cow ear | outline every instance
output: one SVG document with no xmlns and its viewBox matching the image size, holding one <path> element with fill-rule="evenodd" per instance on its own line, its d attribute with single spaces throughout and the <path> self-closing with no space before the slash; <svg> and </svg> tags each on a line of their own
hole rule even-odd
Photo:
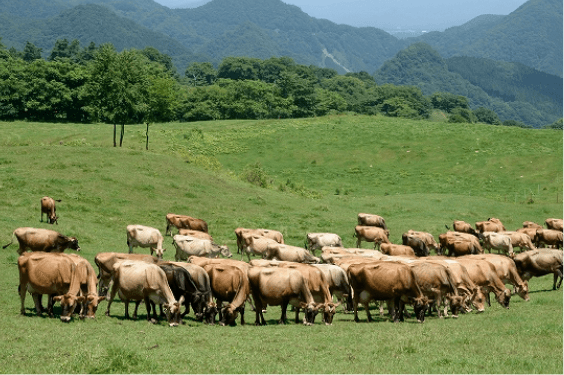
<svg viewBox="0 0 564 375">
<path fill-rule="evenodd" d="M 303 309 L 306 309 L 308 305 L 305 302 L 301 301 L 299 307 Z"/>
<path fill-rule="evenodd" d="M 63 296 L 61 295 L 57 296 L 55 296 L 53 297 L 53 301 L 58 302 L 60 302 L 63 298 Z"/>
<path fill-rule="evenodd" d="M 86 297 L 82 296 L 78 296 L 77 298 L 77 302 L 80 303 L 82 303 L 86 301 L 87 299 Z"/>
<path fill-rule="evenodd" d="M 184 295 L 182 295 L 179 300 L 180 301 L 178 301 L 181 306 L 184 302 L 185 300 L 185 299 Z"/>
</svg>

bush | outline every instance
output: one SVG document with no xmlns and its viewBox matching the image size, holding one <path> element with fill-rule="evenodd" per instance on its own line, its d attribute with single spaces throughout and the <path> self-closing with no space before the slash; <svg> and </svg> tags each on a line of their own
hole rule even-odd
<svg viewBox="0 0 564 375">
<path fill-rule="evenodd" d="M 259 162 L 248 166 L 245 170 L 242 175 L 242 179 L 252 184 L 263 188 L 267 188 L 271 182 L 267 174 L 264 170 Z"/>
</svg>

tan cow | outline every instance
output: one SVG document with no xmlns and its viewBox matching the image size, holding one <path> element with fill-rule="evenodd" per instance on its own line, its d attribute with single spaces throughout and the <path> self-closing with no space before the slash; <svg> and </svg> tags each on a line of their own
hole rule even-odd
<svg viewBox="0 0 564 375">
<path fill-rule="evenodd" d="M 246 253 L 249 262 L 251 260 L 250 257 L 251 254 L 259 256 L 264 257 L 267 250 L 267 244 L 278 244 L 278 242 L 270 238 L 265 237 L 248 233 L 243 234 L 244 246 L 241 252 L 241 261 Z"/>
<path fill-rule="evenodd" d="M 56 207 L 55 202 L 61 202 L 61 200 L 56 200 L 50 197 L 46 196 L 41 199 L 41 220 L 39 221 L 43 222 L 43 214 L 46 214 L 47 218 L 49 224 L 54 224 L 54 223 L 58 224 L 58 217 L 56 214 Z"/>
<path fill-rule="evenodd" d="M 414 251 L 410 246 L 400 245 L 389 243 L 382 243 L 380 247 L 382 254 L 393 256 L 400 256 L 415 257 L 415 253 Z"/>
<path fill-rule="evenodd" d="M 564 227 L 563 229 L 564 224 L 563 223 L 563 219 L 561 219 L 549 218 L 545 220 L 545 224 L 548 229 L 563 231 Z"/>
<path fill-rule="evenodd" d="M 466 256 L 470 259 L 480 259 L 485 260 L 493 264 L 497 272 L 498 277 L 505 283 L 508 283 L 514 286 L 514 289 L 517 294 L 526 301 L 530 301 L 528 283 L 521 278 L 517 270 L 515 262 L 508 257 L 496 254 L 482 254 L 480 255 L 476 255 Z M 487 295 L 488 303 L 489 305 L 489 295 Z"/>
<path fill-rule="evenodd" d="M 79 272 L 80 293 L 84 298 L 81 302 L 81 307 L 80 314 L 81 318 L 94 318 L 99 304 L 106 297 L 98 295 L 98 279 L 92 265 L 84 258 L 75 254 L 67 254 L 73 261 L 79 270 L 79 264 L 83 264 L 86 269 L 86 272 Z"/>
<path fill-rule="evenodd" d="M 150 254 L 155 253 L 158 259 L 162 261 L 163 254 L 166 249 L 162 248 L 163 241 L 163 237 L 159 230 L 155 228 L 141 225 L 127 225 L 127 244 L 129 248 L 129 253 L 133 253 L 133 247 L 138 247 L 145 248 L 149 247 L 151 251 Z"/>
<path fill-rule="evenodd" d="M 536 234 L 537 229 L 543 229 L 541 226 L 540 228 L 534 227 L 524 227 L 522 228 L 518 228 L 516 231 L 516 232 L 525 234 L 533 241 L 534 241 Z"/>
<path fill-rule="evenodd" d="M 358 225 L 355 227 L 355 231 L 354 235 L 357 239 L 357 248 L 361 248 L 361 241 L 374 242 L 374 249 L 379 248 L 381 243 L 391 243 L 388 238 L 389 236 L 389 231 L 382 228 L 370 226 L 362 226 Z"/>
<path fill-rule="evenodd" d="M 275 230 L 265 229 L 256 229 L 240 228 L 236 228 L 235 232 L 237 240 L 238 252 L 239 254 L 243 249 L 245 245 L 244 235 L 252 236 L 253 235 L 266 237 L 275 241 L 279 243 L 284 244 L 283 236 L 281 232 Z"/>
<path fill-rule="evenodd" d="M 120 261 L 127 260 L 131 260 L 144 261 L 150 263 L 156 264 L 158 260 L 156 257 L 148 254 L 135 254 L 111 252 L 104 252 L 96 254 L 94 261 L 98 267 L 99 273 L 99 283 L 98 294 L 101 296 L 105 296 L 110 287 L 110 284 L 112 280 L 114 264 Z"/>
<path fill-rule="evenodd" d="M 372 321 L 368 306 L 370 300 L 384 300 L 389 301 L 394 310 L 393 317 L 393 321 L 403 321 L 404 303 L 407 302 L 413 303 L 416 317 L 419 322 L 423 322 L 428 304 L 428 299 L 423 295 L 415 275 L 410 267 L 404 264 L 397 262 L 377 261 L 373 263 L 359 264 L 351 264 L 348 268 L 348 276 L 353 292 L 354 320 L 358 323 L 358 304 L 362 303 L 366 310 L 368 321 Z"/>
<path fill-rule="evenodd" d="M 497 232 L 500 234 L 506 235 L 510 237 L 512 246 L 514 248 L 519 247 L 521 252 L 524 249 L 530 250 L 534 250 L 535 248 L 530 237 L 526 234 L 521 232 L 513 231 L 506 231 L 504 232 Z"/>
<path fill-rule="evenodd" d="M 523 252 L 517 255 L 514 260 L 518 272 L 523 280 L 527 281 L 533 277 L 540 277 L 552 273 L 554 276 L 553 291 L 561 287 L 563 275 L 563 251 L 556 249 L 538 249 L 536 250 Z M 559 283 L 556 282 L 560 279 Z"/>
<path fill-rule="evenodd" d="M 491 218 L 487 221 L 476 222 L 475 224 L 476 230 L 481 233 L 488 232 L 499 232 L 506 231 L 505 227 L 503 225 L 499 219 L 493 218 Z"/>
<path fill-rule="evenodd" d="M 62 321 L 67 322 L 71 320 L 71 317 L 78 303 L 84 302 L 84 297 L 78 295 L 80 291 L 80 280 L 87 275 L 87 269 L 84 263 L 76 264 L 67 254 L 57 253 L 35 252 L 31 253 L 25 253 L 18 258 L 19 280 L 19 291 L 21 303 L 20 313 L 25 316 L 25 299 L 28 291 L 34 296 L 37 315 L 43 312 L 38 295 L 54 295 L 53 301 L 57 301 L 61 303 L 62 311 L 60 317 Z M 49 316 L 53 317 L 51 302 L 48 311 Z"/>
<path fill-rule="evenodd" d="M 542 244 L 547 245 L 559 249 L 563 247 L 563 232 L 558 230 L 548 229 L 537 229 L 534 239 L 535 245 L 540 248 Z"/>
<path fill-rule="evenodd" d="M 68 248 L 80 251 L 80 247 L 78 245 L 78 241 L 76 237 L 68 237 L 63 235 L 58 232 L 46 229 L 26 227 L 22 227 L 15 229 L 12 235 L 11 242 L 2 247 L 5 249 L 14 242 L 14 238 L 17 238 L 19 245 L 18 254 L 22 255 L 28 247 L 31 251 L 54 252 L 62 252 Z"/>
<path fill-rule="evenodd" d="M 459 232 L 450 232 L 444 233 L 439 235 L 439 241 L 440 245 L 439 254 L 444 254 L 445 250 L 448 250 L 448 256 L 458 256 L 472 254 L 481 254 L 484 252 L 476 236 L 470 234 Z"/>
<path fill-rule="evenodd" d="M 325 247 L 322 249 L 322 253 L 321 257 L 325 263 L 335 263 L 336 260 L 349 258 L 352 257 L 364 257 L 371 258 L 375 260 L 379 259 L 385 255 L 381 252 L 377 250 L 373 250 L 353 248 L 329 247 Z"/>
<path fill-rule="evenodd" d="M 266 250 L 264 254 L 264 258 L 268 260 L 277 259 L 277 260 L 293 262 L 304 263 L 320 263 L 320 258 L 315 257 L 307 250 L 303 248 L 284 244 L 273 243 L 269 243 Z"/>
<path fill-rule="evenodd" d="M 189 236 L 175 235 L 173 238 L 173 244 L 176 248 L 175 261 L 185 261 L 191 256 L 196 256 L 213 258 L 220 255 L 227 258 L 232 257 L 232 254 L 227 246 L 223 245 L 218 245 L 212 242 L 212 241 L 200 239 Z"/>
<path fill-rule="evenodd" d="M 126 260 L 113 265 L 114 283 L 109 294 L 106 315 L 110 317 L 110 308 L 117 292 L 120 298 L 125 304 L 125 317 L 129 320 L 129 302 L 132 300 L 137 302 L 133 318 L 137 319 L 137 307 L 140 301 L 145 301 L 147 312 L 147 320 L 153 323 L 157 323 L 157 317 L 155 308 L 153 308 L 153 317 L 151 320 L 151 301 L 155 304 L 163 304 L 169 326 L 178 326 L 181 322 L 181 307 L 184 301 L 184 295 L 177 302 L 168 284 L 165 272 L 158 265 L 140 261 L 136 261 Z"/>
<path fill-rule="evenodd" d="M 195 238 L 213 241 L 213 240 L 212 236 L 205 232 L 204 232 L 197 230 L 188 229 L 180 228 L 178 234 L 181 235 L 186 236 L 190 236 Z"/>
<path fill-rule="evenodd" d="M 315 249 L 321 249 L 326 246 L 337 247 L 343 247 L 342 240 L 340 236 L 336 234 L 332 233 L 308 233 L 306 237 L 306 248 L 315 256 Z"/>
<path fill-rule="evenodd" d="M 351 311 L 353 310 L 352 303 L 352 291 L 346 273 L 343 268 L 332 264 L 314 264 L 312 265 L 322 270 L 328 283 L 331 296 L 335 296 L 344 306 L 345 312 Z"/>
<path fill-rule="evenodd" d="M 438 253 L 439 247 L 432 234 L 426 232 L 418 231 L 411 230 L 411 229 L 407 231 L 407 235 L 410 236 L 414 236 L 419 238 L 426 244 L 428 248 L 433 249 L 435 249 Z"/>
<path fill-rule="evenodd" d="M 172 225 L 178 229 L 189 229 L 196 230 L 208 233 L 208 224 L 204 220 L 195 218 L 185 215 L 180 215 L 169 213 L 166 217 L 167 226 L 165 231 L 165 235 L 172 235 L 171 228 L 172 230 Z"/>
<path fill-rule="evenodd" d="M 523 228 L 534 228 L 536 229 L 541 228 L 541 229 L 544 228 L 540 225 L 532 221 L 524 221 L 523 224 Z"/>
<path fill-rule="evenodd" d="M 513 249 L 511 238 L 510 236 L 502 234 L 495 232 L 483 232 L 484 238 L 484 249 L 487 249 L 490 254 L 492 249 L 498 250 L 498 254 L 501 251 L 513 258 L 515 255 Z"/>
<path fill-rule="evenodd" d="M 453 229 L 456 233 L 457 232 L 465 233 L 473 235 L 477 235 L 477 233 L 475 229 L 468 223 L 464 221 L 458 220 L 454 220 L 453 223 Z"/>
<path fill-rule="evenodd" d="M 263 315 L 263 309 L 269 306 L 281 306 L 281 316 L 278 324 L 286 324 L 287 320 L 286 316 L 286 312 L 288 304 L 305 310 L 305 315 L 303 321 L 303 325 L 313 325 L 318 310 L 323 307 L 323 303 L 316 303 L 310 291 L 308 280 L 304 277 L 300 271 L 294 268 L 280 267 L 252 267 L 248 274 L 254 301 L 256 305 L 255 309 L 256 313 L 255 325 L 267 325 Z"/>
<path fill-rule="evenodd" d="M 485 295 L 491 292 L 494 293 L 499 304 L 508 310 L 511 296 L 510 290 L 505 287 L 505 285 L 498 276 L 496 269 L 493 264 L 492 264 L 487 261 L 479 259 L 471 259 L 464 257 L 460 257 L 455 260 L 464 266 L 473 282 L 481 288 Z"/>
<path fill-rule="evenodd" d="M 245 325 L 244 315 L 245 303 L 251 293 L 248 276 L 244 268 L 239 266 L 228 264 L 224 262 L 220 263 L 211 262 L 206 264 L 201 265 L 208 274 L 210 279 L 210 283 L 213 294 L 216 297 L 217 305 L 220 309 L 220 313 L 219 324 L 223 326 L 228 325 L 236 325 L 236 320 L 239 314 L 241 315 L 241 325 Z M 224 300 L 229 304 L 222 306 Z"/>
<path fill-rule="evenodd" d="M 385 230 L 388 230 L 388 226 L 387 228 L 384 218 L 378 215 L 363 213 L 359 213 L 357 217 L 358 223 L 358 225 L 365 226 L 374 226 L 382 228 Z"/>
</svg>

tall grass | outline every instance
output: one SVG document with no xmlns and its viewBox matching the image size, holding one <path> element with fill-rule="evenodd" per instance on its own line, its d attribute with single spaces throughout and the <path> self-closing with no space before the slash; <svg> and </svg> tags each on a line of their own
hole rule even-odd
<svg viewBox="0 0 564 375">
<path fill-rule="evenodd" d="M 340 234 L 346 246 L 354 246 L 353 231 L 359 211 L 383 215 L 391 228 L 391 241 L 398 243 L 403 232 L 413 228 L 439 235 L 458 218 L 472 223 L 495 215 L 510 229 L 517 229 L 525 219 L 542 223 L 547 217 L 562 217 L 562 134 L 554 131 L 471 125 L 456 125 L 363 116 L 335 116 L 316 119 L 157 124 L 151 126 L 150 151 L 144 151 L 144 128 L 126 127 L 124 148 L 112 148 L 112 128 L 106 125 L 0 123 L 0 243 L 5 245 L 15 227 L 26 226 L 50 228 L 78 237 L 83 256 L 92 262 L 98 251 L 127 251 L 125 226 L 135 223 L 153 226 L 165 231 L 165 213 L 174 212 L 205 219 L 216 242 L 235 248 L 235 227 L 266 227 L 283 231 L 287 243 L 302 246 L 307 232 L 326 231 Z M 177 329 L 146 323 L 144 307 L 140 308 L 140 321 L 124 321 L 123 303 L 112 304 L 112 317 L 104 317 L 105 303 L 101 305 L 95 321 L 74 321 L 69 324 L 35 315 L 31 298 L 26 299 L 27 316 L 19 316 L 17 244 L 0 253 L 0 325 L 4 337 L 0 344 L 0 362 L 3 373 L 465 373 L 562 373 L 562 291 L 552 292 L 552 276 L 531 280 L 531 302 L 514 297 L 509 311 L 495 304 L 480 315 L 468 314 L 456 319 L 428 318 L 422 326 L 410 320 L 396 325 L 372 312 L 378 321 L 368 324 L 363 310 L 358 324 L 340 310 L 332 326 L 302 327 L 291 322 L 286 326 L 276 325 L 281 309 L 269 306 L 266 327 L 254 327 L 254 312 L 246 311 L 248 325 L 233 327 L 205 326 L 188 317 L 185 325 Z M 39 199 L 46 194 L 63 201 L 56 206 L 60 225 L 52 227 L 40 222 Z M 175 258 L 170 238 L 165 238 L 165 259 Z M 260 179 L 249 178 L 249 171 Z"/>
</svg>

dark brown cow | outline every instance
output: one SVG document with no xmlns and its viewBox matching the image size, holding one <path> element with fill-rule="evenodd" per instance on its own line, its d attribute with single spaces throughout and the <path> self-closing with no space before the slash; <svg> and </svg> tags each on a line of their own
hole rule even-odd
<svg viewBox="0 0 564 375">
<path fill-rule="evenodd" d="M 361 241 L 374 242 L 374 249 L 378 246 L 379 249 L 381 243 L 391 243 L 388 238 L 389 236 L 389 231 L 379 227 L 369 226 L 365 226 L 357 225 L 355 228 L 354 238 L 355 236 L 357 239 L 357 248 L 361 247 Z"/>
<path fill-rule="evenodd" d="M 563 231 L 564 227 L 563 229 L 564 222 L 563 224 L 563 219 L 562 219 L 549 218 L 545 220 L 545 225 L 546 225 L 548 229 Z"/>
<path fill-rule="evenodd" d="M 429 249 L 434 249 L 437 253 L 439 250 L 439 246 L 435 240 L 432 234 L 428 233 L 429 232 L 415 231 L 410 229 L 406 233 L 406 235 L 411 236 L 413 236 L 421 239 Z"/>
<path fill-rule="evenodd" d="M 39 221 L 43 222 L 43 214 L 46 214 L 47 218 L 49 224 L 54 224 L 54 223 L 58 224 L 58 216 L 56 216 L 56 209 L 55 202 L 61 202 L 61 200 L 56 200 L 50 197 L 46 196 L 41 199 L 41 220 Z"/>
<path fill-rule="evenodd" d="M 170 213 L 166 215 L 167 228 L 166 226 L 165 235 L 172 235 L 171 229 L 172 225 L 178 229 L 189 229 L 196 230 L 208 233 L 208 224 L 203 220 L 184 215 L 179 215 Z"/>
<path fill-rule="evenodd" d="M 534 241 L 537 248 L 544 244 L 559 249 L 563 247 L 563 232 L 558 230 L 548 229 L 537 229 L 535 234 Z"/>
<path fill-rule="evenodd" d="M 420 323 L 424 321 L 425 311 L 428 306 L 428 300 L 423 294 L 419 286 L 415 275 L 409 266 L 396 262 L 377 261 L 373 263 L 359 264 L 351 264 L 348 268 L 348 275 L 353 291 L 354 320 L 358 323 L 358 304 L 362 303 L 366 310 L 368 321 L 372 321 L 368 306 L 368 303 L 372 300 L 384 300 L 389 301 L 393 304 L 394 310 L 393 317 L 394 321 L 403 321 L 403 304 L 408 301 L 414 304 L 414 308 L 417 319 Z"/>
<path fill-rule="evenodd" d="M 358 221 L 358 225 L 365 226 L 374 226 L 382 228 L 385 230 L 388 230 L 384 218 L 378 215 L 362 213 L 359 213 L 357 217 Z"/>
<path fill-rule="evenodd" d="M 404 246 L 408 246 L 412 248 L 416 256 L 421 257 L 430 255 L 429 249 L 427 245 L 421 238 L 415 236 L 407 235 L 405 232 L 402 236 L 402 243 Z"/>
<path fill-rule="evenodd" d="M 4 246 L 3 247 L 4 249 L 13 243 L 14 238 L 17 238 L 19 245 L 18 254 L 23 254 L 28 247 L 31 251 L 54 252 L 62 252 L 68 248 L 80 251 L 76 237 L 68 237 L 63 235 L 58 232 L 46 229 L 26 227 L 20 227 L 13 231 L 11 242 Z"/>
<path fill-rule="evenodd" d="M 533 277 L 539 277 L 552 273 L 554 276 L 553 291 L 561 287 L 563 275 L 563 253 L 561 250 L 549 249 L 536 249 L 538 250 L 527 251 L 517 254 L 514 260 L 518 272 L 523 280 L 527 281 Z M 560 279 L 559 283 L 556 282 Z"/>
</svg>

